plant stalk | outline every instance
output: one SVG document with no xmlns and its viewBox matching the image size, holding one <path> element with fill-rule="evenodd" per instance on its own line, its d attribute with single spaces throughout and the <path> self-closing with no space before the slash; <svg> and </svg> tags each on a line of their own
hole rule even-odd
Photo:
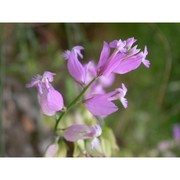
<svg viewBox="0 0 180 180">
<path fill-rule="evenodd" d="M 93 79 L 92 80 L 81 92 L 67 107 L 65 112 L 62 112 L 58 119 L 57 119 L 54 129 L 55 133 L 57 131 L 58 125 L 65 114 L 75 105 L 84 94 L 93 83 L 97 78 L 97 77 Z"/>
</svg>

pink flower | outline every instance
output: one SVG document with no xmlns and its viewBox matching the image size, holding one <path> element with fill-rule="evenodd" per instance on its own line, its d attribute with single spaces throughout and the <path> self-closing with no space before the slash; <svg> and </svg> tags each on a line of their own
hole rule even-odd
<svg viewBox="0 0 180 180">
<path fill-rule="evenodd" d="M 130 56 L 132 57 L 126 59 L 122 59 L 119 64 L 114 70 L 113 72 L 116 73 L 120 74 L 124 74 L 129 72 L 138 68 L 141 64 L 142 63 L 148 68 L 150 67 L 150 63 L 149 60 L 146 60 L 146 57 L 148 53 L 147 51 L 147 47 L 145 46 L 144 52 L 145 53 L 141 52 L 138 54 L 134 56 Z"/>
<path fill-rule="evenodd" d="M 101 135 L 102 131 L 101 127 L 97 124 L 95 126 L 91 126 L 76 124 L 73 125 L 67 128 L 64 132 L 64 137 L 67 141 L 74 142 L 75 142 L 81 139 L 88 139 L 93 138 L 91 144 L 91 146 L 92 148 L 96 147 L 99 143 L 99 142 L 97 138 L 97 137 Z"/>
<path fill-rule="evenodd" d="M 150 64 L 149 60 L 146 60 L 146 57 L 148 53 L 147 48 L 145 45 L 144 53 L 142 52 L 141 51 L 138 55 L 137 53 L 141 50 L 137 49 L 137 45 L 133 47 L 132 48 L 133 44 L 137 41 L 135 40 L 137 39 L 131 38 L 128 39 L 124 41 L 120 40 L 115 40 L 109 43 L 104 42 L 103 48 L 101 52 L 99 61 L 96 68 L 97 70 L 97 74 L 98 76 L 105 75 L 103 76 L 108 76 L 112 73 L 116 73 L 121 74 L 127 73 L 139 67 L 142 62 L 147 68 L 149 68 Z M 112 48 L 115 50 L 114 51 L 110 56 L 110 48 Z"/>
<path fill-rule="evenodd" d="M 80 58 L 83 58 L 83 55 L 81 54 L 81 50 L 85 49 L 81 46 L 76 46 L 71 50 L 73 51 L 66 50 L 63 55 L 63 56 L 67 61 L 67 67 L 70 74 L 74 79 L 76 81 L 81 84 L 86 84 L 87 82 L 87 80 L 88 66 L 83 66 L 78 59 L 78 56 L 80 56 Z"/>
<path fill-rule="evenodd" d="M 103 117 L 107 116 L 117 111 L 118 109 L 118 108 L 112 101 L 119 99 L 125 108 L 127 108 L 128 104 L 128 102 L 126 98 L 125 99 L 126 92 L 127 94 L 127 89 L 124 84 L 122 84 L 122 88 L 119 88 L 111 92 L 102 94 L 96 94 L 91 97 L 87 99 L 86 98 L 85 105 L 86 107 L 93 115 Z"/>
<path fill-rule="evenodd" d="M 38 91 L 38 100 L 41 108 L 44 114 L 50 116 L 54 115 L 56 112 L 61 110 L 63 106 L 63 99 L 61 94 L 56 90 L 53 87 L 50 83 L 51 82 L 52 82 L 55 74 L 47 71 L 42 75 L 43 76 L 39 75 L 35 76 L 30 83 L 26 85 L 27 88 L 36 87 Z"/>
</svg>

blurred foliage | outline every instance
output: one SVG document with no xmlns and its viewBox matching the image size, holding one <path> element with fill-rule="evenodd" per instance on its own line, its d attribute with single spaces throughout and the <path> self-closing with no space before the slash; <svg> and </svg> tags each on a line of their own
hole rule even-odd
<svg viewBox="0 0 180 180">
<path fill-rule="evenodd" d="M 115 136 L 119 149 L 112 155 L 117 156 L 168 156 L 168 153 L 157 153 L 153 154 L 154 150 L 157 150 L 160 143 L 166 141 L 173 141 L 172 127 L 176 123 L 180 123 L 180 53 L 179 49 L 180 41 L 180 24 L 171 23 L 173 24 L 162 23 L 156 24 L 150 23 L 85 23 L 81 24 L 75 23 L 53 23 L 49 24 L 1 24 L 2 40 L 1 44 L 5 50 L 5 76 L 17 79 L 23 86 L 36 74 L 41 74 L 46 70 L 54 72 L 57 74 L 55 79 L 54 86 L 62 93 L 65 98 L 65 104 L 68 104 L 72 99 L 78 93 L 78 89 L 69 74 L 66 68 L 66 63 L 62 56 L 62 52 L 67 49 L 71 48 L 76 45 L 81 45 L 85 47 L 85 51 L 83 53 L 85 57 L 84 64 L 89 60 L 98 61 L 103 42 L 104 41 L 108 42 L 115 39 L 125 39 L 131 37 L 136 37 L 138 46 L 142 49 L 147 45 L 149 53 L 147 57 L 151 62 L 151 68 L 147 69 L 143 66 L 136 70 L 124 75 L 117 75 L 115 84 L 111 88 L 118 87 L 121 82 L 125 83 L 128 89 L 127 97 L 129 102 L 129 107 L 125 110 L 120 103 L 117 103 L 121 109 L 104 120 L 105 125 L 111 128 Z M 103 134 L 101 140 L 105 145 L 110 142 L 109 146 L 116 146 L 111 131 L 107 129 L 102 132 L 108 131 L 104 137 Z M 46 126 L 53 126 L 53 121 L 43 116 L 42 118 Z M 180 156 L 178 143 L 171 155 L 176 156 Z M 36 98 L 35 91 L 32 92 L 24 88 L 23 91 L 28 91 L 32 98 Z M 106 154 L 112 154 L 110 148 Z M 37 107 L 37 100 L 34 100 L 34 103 Z M 107 141 L 109 137 L 110 141 Z"/>
</svg>

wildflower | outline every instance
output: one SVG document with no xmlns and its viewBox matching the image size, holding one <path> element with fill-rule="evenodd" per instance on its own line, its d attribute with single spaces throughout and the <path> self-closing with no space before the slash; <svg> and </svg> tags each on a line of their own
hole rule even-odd
<svg viewBox="0 0 180 180">
<path fill-rule="evenodd" d="M 178 141 L 180 141 L 180 124 L 175 124 L 173 127 L 173 134 L 174 138 Z"/>
<path fill-rule="evenodd" d="M 135 40 L 137 39 L 131 38 L 128 39 L 124 41 L 120 40 L 115 40 L 109 43 L 109 44 L 106 42 L 104 42 L 103 48 L 101 52 L 99 61 L 96 68 L 97 70 L 97 74 L 98 76 L 105 75 L 103 76 L 108 76 L 112 73 L 124 74 L 136 69 L 137 68 L 139 67 L 142 62 L 148 69 L 150 65 L 150 64 L 149 60 L 146 60 L 146 57 L 148 53 L 146 45 L 144 51 L 144 52 L 137 53 L 141 50 L 137 49 L 137 45 L 133 47 L 132 48 L 133 44 L 137 41 Z M 112 48 L 115 50 L 114 51 L 110 56 L 110 49 Z"/>
<path fill-rule="evenodd" d="M 129 57 L 131 58 L 123 59 L 121 60 L 119 64 L 114 70 L 113 72 L 116 73 L 120 74 L 124 74 L 129 72 L 138 68 L 141 64 L 142 62 L 148 69 L 150 65 L 150 64 L 149 60 L 146 60 L 146 57 L 148 53 L 147 51 L 147 47 L 145 45 L 144 52 L 145 53 L 141 52 L 135 56 Z"/>
<path fill-rule="evenodd" d="M 127 92 L 127 89 L 124 84 L 122 84 L 122 88 L 115 89 L 114 91 L 108 93 L 100 94 L 96 94 L 91 97 L 87 99 L 86 98 L 85 105 L 86 107 L 93 115 L 103 117 L 107 116 L 117 111 L 118 109 L 118 108 L 112 101 L 119 99 L 125 108 L 127 108 L 128 104 L 128 102 L 126 98 L 124 98 Z"/>
<path fill-rule="evenodd" d="M 26 85 L 27 88 L 36 87 L 38 91 L 38 100 L 41 108 L 44 114 L 50 116 L 54 115 L 56 112 L 61 110 L 63 106 L 63 100 L 62 96 L 58 91 L 54 89 L 50 82 L 52 82 L 54 77 L 55 73 L 52 73 L 47 71 L 41 76 L 42 75 L 37 75 L 33 78 L 31 82 Z"/>
<path fill-rule="evenodd" d="M 102 131 L 101 127 L 97 124 L 95 126 L 91 126 L 76 124 L 73 125 L 67 128 L 64 132 L 64 137 L 67 141 L 74 142 L 75 142 L 81 139 L 88 139 L 93 138 L 91 142 L 91 147 L 92 149 L 96 147 L 97 145 L 98 147 L 99 142 L 100 141 L 96 138 L 101 135 Z"/>
<path fill-rule="evenodd" d="M 70 74 L 75 80 L 76 81 L 81 84 L 86 84 L 86 80 L 88 68 L 88 65 L 84 66 L 82 65 L 78 59 L 78 55 L 82 60 L 83 56 L 81 53 L 81 50 L 85 49 L 81 46 L 76 46 L 71 50 L 73 51 L 66 50 L 63 55 L 63 56 L 67 61 L 67 67 Z"/>
</svg>

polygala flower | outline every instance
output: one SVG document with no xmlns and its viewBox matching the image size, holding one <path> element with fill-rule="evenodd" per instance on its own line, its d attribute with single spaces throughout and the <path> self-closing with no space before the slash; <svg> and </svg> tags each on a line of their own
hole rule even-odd
<svg viewBox="0 0 180 180">
<path fill-rule="evenodd" d="M 81 53 L 81 50 L 85 49 L 81 46 L 75 46 L 72 50 L 72 51 L 67 50 L 63 53 L 63 57 L 67 60 L 67 67 L 70 74 L 74 79 L 77 82 L 81 84 L 86 84 L 87 78 L 88 69 L 88 65 L 83 66 L 78 59 L 78 55 L 82 60 L 83 56 Z"/>
<path fill-rule="evenodd" d="M 101 127 L 99 127 L 101 126 L 97 124 L 94 126 L 90 126 L 79 124 L 75 124 L 67 128 L 64 132 L 64 136 L 65 140 L 72 142 L 75 142 L 81 139 L 91 139 L 92 137 L 91 145 L 92 150 L 94 148 L 99 144 L 99 140 L 96 138 L 101 135 L 102 131 Z"/>
<path fill-rule="evenodd" d="M 31 82 L 27 84 L 26 85 L 27 88 L 36 87 L 38 92 L 38 100 L 41 108 L 44 114 L 50 116 L 54 115 L 56 112 L 61 110 L 63 106 L 63 100 L 62 96 L 58 91 L 54 89 L 50 82 L 52 82 L 54 77 L 55 73 L 52 73 L 47 71 L 41 76 L 42 75 L 37 75 L 33 78 Z"/>
<path fill-rule="evenodd" d="M 127 94 L 127 89 L 124 84 L 122 84 L 122 88 L 118 88 L 111 92 L 102 94 L 97 94 L 93 95 L 85 100 L 85 105 L 86 107 L 93 115 L 103 117 L 107 116 L 117 111 L 118 109 L 118 107 L 111 101 L 118 100 L 118 98 L 126 109 L 128 105 L 128 102 L 126 98 L 125 99 L 126 92 Z"/>
<path fill-rule="evenodd" d="M 148 69 L 150 65 L 150 64 L 149 60 L 145 60 L 148 53 L 146 45 L 144 51 L 145 52 L 140 52 L 139 53 L 140 49 L 137 49 L 137 45 L 133 47 L 132 48 L 133 44 L 137 41 L 135 40 L 137 39 L 131 38 L 128 39 L 124 41 L 120 40 L 115 40 L 109 43 L 105 42 L 104 42 L 102 51 L 101 52 L 99 61 L 96 67 L 98 77 L 99 76 L 103 75 L 108 77 L 111 73 L 124 74 L 136 69 L 143 63 Z M 111 48 L 115 50 L 113 52 L 111 55 Z"/>
</svg>

